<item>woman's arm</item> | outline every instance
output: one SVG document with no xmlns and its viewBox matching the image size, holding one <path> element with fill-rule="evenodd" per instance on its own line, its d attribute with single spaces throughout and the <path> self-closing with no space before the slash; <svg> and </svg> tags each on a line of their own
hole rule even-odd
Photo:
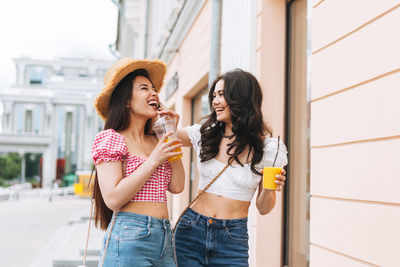
<svg viewBox="0 0 400 267">
<path fill-rule="evenodd" d="M 285 175 L 286 173 L 284 169 L 283 168 L 280 176 L 279 174 L 276 178 L 277 184 L 278 186 L 276 190 L 264 189 L 262 185 L 262 180 L 261 180 L 256 201 L 256 206 L 260 213 L 262 215 L 269 214 L 267 213 L 271 212 L 275 205 L 276 201 L 276 191 L 281 191 L 283 186 L 285 185 L 285 181 L 286 179 Z"/>
<path fill-rule="evenodd" d="M 256 201 L 256 206 L 259 211 L 261 215 L 263 215 L 267 214 L 274 208 L 276 200 L 276 194 L 275 190 L 271 190 L 265 189 L 262 188 L 262 182 L 260 182 L 259 186 L 258 195 Z"/>
<path fill-rule="evenodd" d="M 173 143 L 179 142 L 179 140 L 171 138 L 168 142 L 164 143 L 165 138 L 171 135 L 173 133 L 168 133 L 161 139 L 147 160 L 142 164 L 130 175 L 123 179 L 122 170 L 122 161 L 114 162 L 104 162 L 96 165 L 96 169 L 100 188 L 104 201 L 109 208 L 113 210 L 118 210 L 130 200 L 142 188 L 156 168 L 169 158 L 175 156 L 182 155 L 182 152 L 172 152 L 176 147 L 170 145 Z"/>
<path fill-rule="evenodd" d="M 174 194 L 176 194 L 180 193 L 184 190 L 185 180 L 185 175 L 182 160 L 180 159 L 170 163 L 172 168 L 172 176 L 168 189 L 168 191 Z"/>
<path fill-rule="evenodd" d="M 177 129 L 178 136 L 182 143 L 182 146 L 187 147 L 191 147 L 192 145 L 192 144 L 188 136 L 188 133 L 186 128 L 181 128 Z"/>
<path fill-rule="evenodd" d="M 106 205 L 112 210 L 118 210 L 130 200 L 142 187 L 146 182 L 152 173 L 158 166 L 154 161 L 147 160 L 142 164 L 130 175 L 123 179 L 122 174 L 122 161 L 114 162 L 104 162 L 96 166 L 96 170 L 98 177 L 99 184 L 102 195 Z"/>
</svg>

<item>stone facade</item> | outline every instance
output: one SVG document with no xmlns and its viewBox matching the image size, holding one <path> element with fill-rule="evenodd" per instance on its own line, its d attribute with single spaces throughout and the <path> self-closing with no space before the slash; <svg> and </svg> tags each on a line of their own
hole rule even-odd
<svg viewBox="0 0 400 267">
<path fill-rule="evenodd" d="M 29 153 L 41 155 L 41 182 L 43 187 L 48 187 L 56 177 L 57 167 L 57 160 L 64 165 L 58 176 L 68 173 L 73 173 L 78 170 L 89 170 L 91 165 L 90 154 L 90 145 L 94 136 L 104 126 L 101 120 L 97 115 L 93 107 L 93 100 L 101 89 L 105 71 L 113 62 L 103 60 L 68 58 L 61 58 L 53 60 L 36 60 L 28 58 L 14 58 L 17 72 L 15 85 L 9 88 L 0 91 L 0 102 L 3 106 L 2 121 L 0 136 L 0 153 L 16 152 L 21 155 L 24 171 L 24 154 Z M 21 170 L 21 178 L 23 182 L 25 173 Z"/>
</svg>

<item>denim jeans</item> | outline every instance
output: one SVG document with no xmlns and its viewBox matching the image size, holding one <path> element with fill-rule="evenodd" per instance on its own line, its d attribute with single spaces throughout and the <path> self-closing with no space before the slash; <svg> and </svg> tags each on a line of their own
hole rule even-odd
<svg viewBox="0 0 400 267">
<path fill-rule="evenodd" d="M 247 218 L 227 220 L 217 219 L 201 215 L 190 209 L 181 218 L 177 226 L 175 234 L 175 244 L 178 267 L 213 266 L 248 266 L 248 243 Z"/>
<path fill-rule="evenodd" d="M 104 267 L 133 267 L 156 266 L 165 267 L 176 266 L 172 237 L 171 227 L 169 221 L 164 219 L 160 219 L 144 215 L 126 212 L 119 212 L 116 218 L 114 226 L 111 232 L 111 236 L 104 260 Z M 100 266 L 104 251 L 105 245 L 111 225 L 110 223 L 103 240 L 102 250 L 99 261 Z"/>
</svg>

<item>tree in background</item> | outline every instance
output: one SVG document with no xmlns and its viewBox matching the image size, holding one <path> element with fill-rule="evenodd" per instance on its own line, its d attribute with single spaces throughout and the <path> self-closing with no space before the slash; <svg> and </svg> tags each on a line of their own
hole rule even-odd
<svg viewBox="0 0 400 267">
<path fill-rule="evenodd" d="M 0 155 L 0 186 L 4 186 L 8 183 L 7 182 L 20 176 L 21 168 L 21 159 L 18 154 L 19 153 L 9 153 L 5 155 Z"/>
</svg>

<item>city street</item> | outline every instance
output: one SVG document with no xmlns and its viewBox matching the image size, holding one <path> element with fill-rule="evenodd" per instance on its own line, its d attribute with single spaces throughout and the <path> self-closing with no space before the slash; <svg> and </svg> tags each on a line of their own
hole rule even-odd
<svg viewBox="0 0 400 267">
<path fill-rule="evenodd" d="M 41 197 L 33 198 L 28 198 L 15 201 L 6 201 L 0 202 L 0 234 L 1 238 L 0 247 L 0 258 L 1 266 L 11 267 L 20 267 L 35 266 L 48 267 L 53 266 L 53 261 L 56 256 L 62 259 L 68 259 L 69 255 L 68 251 L 74 249 L 74 258 L 80 259 L 79 253 L 79 249 L 84 247 L 84 240 L 86 236 L 86 231 L 87 223 L 81 220 L 82 216 L 88 216 L 90 203 L 88 199 L 80 199 L 75 196 L 55 196 L 50 203 L 48 198 Z M 78 236 L 75 239 L 70 236 L 72 235 Z M 78 228 L 71 226 L 72 225 L 78 225 Z M 73 242 L 70 240 L 78 240 Z M 78 242 L 81 244 L 73 244 Z"/>
</svg>

